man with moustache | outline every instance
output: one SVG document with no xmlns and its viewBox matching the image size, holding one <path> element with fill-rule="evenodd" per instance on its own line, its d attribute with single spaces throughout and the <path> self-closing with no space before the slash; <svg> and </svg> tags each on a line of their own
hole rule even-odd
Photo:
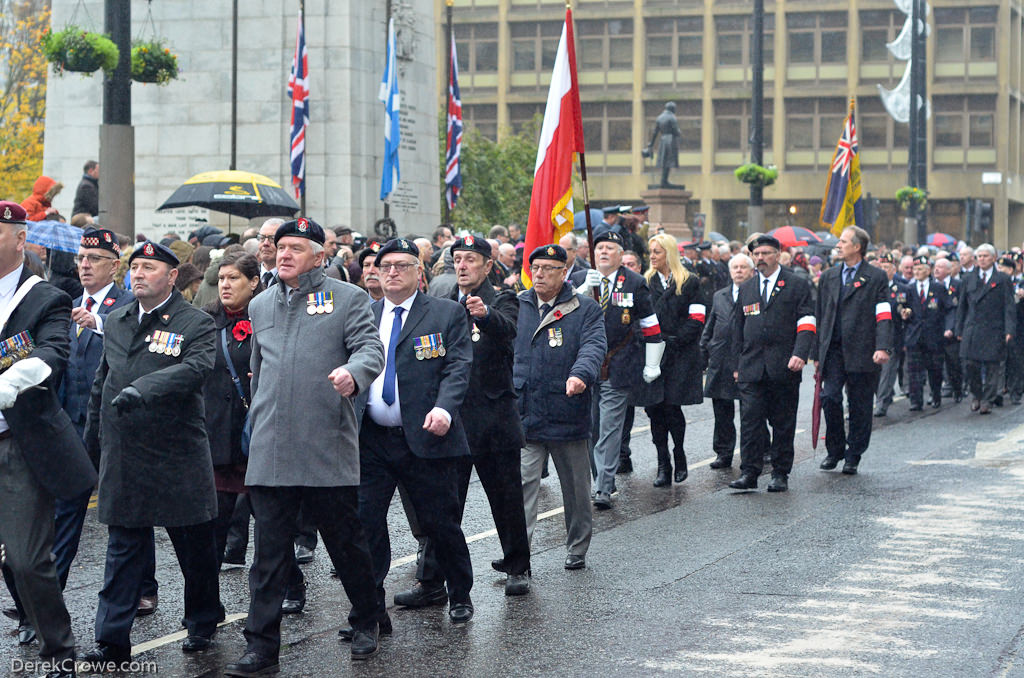
<svg viewBox="0 0 1024 678">
<path fill-rule="evenodd" d="M 381 246 L 380 242 L 373 241 L 365 248 L 358 253 L 358 260 L 361 271 L 360 286 L 366 290 L 372 301 L 379 301 L 384 295 L 381 285 L 380 272 L 376 266 L 375 259 L 380 250 Z"/>
</svg>

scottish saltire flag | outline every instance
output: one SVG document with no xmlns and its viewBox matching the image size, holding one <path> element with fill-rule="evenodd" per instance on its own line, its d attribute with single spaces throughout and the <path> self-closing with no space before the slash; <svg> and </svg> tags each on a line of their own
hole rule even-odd
<svg viewBox="0 0 1024 678">
<path fill-rule="evenodd" d="M 288 81 L 287 92 L 292 101 L 291 127 L 290 138 L 291 145 L 290 152 L 291 175 L 296 197 L 301 197 L 305 192 L 305 135 L 309 122 L 309 98 L 307 53 L 304 35 L 304 23 L 301 8 L 298 17 L 297 38 L 296 47 Z"/>
<path fill-rule="evenodd" d="M 854 103 L 851 99 L 849 113 L 844 123 L 843 130 L 834 155 L 822 205 L 820 218 L 821 224 L 838 236 L 848 226 L 864 223 L 861 197 L 862 193 L 859 157 L 859 144 L 855 126 Z"/>
<path fill-rule="evenodd" d="M 386 200 L 400 180 L 399 157 L 398 153 L 400 140 L 399 119 L 400 103 L 395 45 L 394 19 L 390 18 L 388 28 L 386 66 L 382 79 L 378 97 L 385 105 L 385 150 L 381 184 L 380 199 Z"/>
<path fill-rule="evenodd" d="M 460 156 L 463 131 L 462 107 L 458 79 L 458 71 L 455 38 L 452 30 L 450 56 L 450 78 L 448 96 L 447 134 L 446 153 L 446 197 L 449 210 L 455 207 L 462 184 Z"/>
</svg>

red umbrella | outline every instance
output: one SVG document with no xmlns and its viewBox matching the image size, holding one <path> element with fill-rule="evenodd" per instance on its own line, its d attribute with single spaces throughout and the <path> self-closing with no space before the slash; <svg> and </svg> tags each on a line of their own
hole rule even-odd
<svg viewBox="0 0 1024 678">
<path fill-rule="evenodd" d="M 957 239 L 945 233 L 938 232 L 927 235 L 926 244 L 937 247 L 955 246 L 957 242 Z"/>
<path fill-rule="evenodd" d="M 821 410 L 822 405 L 821 400 L 822 380 L 822 376 L 819 363 L 819 366 L 815 373 L 815 383 L 812 410 L 812 449 L 816 449 L 819 438 Z"/>
<path fill-rule="evenodd" d="M 768 234 L 776 238 L 783 247 L 798 246 L 805 246 L 814 243 L 821 243 L 821 238 L 812 231 L 805 228 L 788 225 L 770 231 Z"/>
</svg>

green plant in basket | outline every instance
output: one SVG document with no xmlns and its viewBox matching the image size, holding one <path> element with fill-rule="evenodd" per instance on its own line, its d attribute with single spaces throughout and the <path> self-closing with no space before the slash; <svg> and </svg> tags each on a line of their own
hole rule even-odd
<svg viewBox="0 0 1024 678">
<path fill-rule="evenodd" d="M 107 35 L 83 30 L 77 26 L 69 26 L 60 31 L 46 31 L 41 40 L 44 56 L 54 67 L 54 71 L 59 75 L 65 71 L 74 72 L 91 73 L 101 69 L 108 73 L 112 72 L 117 66 L 120 54 L 116 45 Z"/>
<path fill-rule="evenodd" d="M 764 187 L 769 186 L 775 183 L 779 174 L 778 169 L 773 166 L 766 167 L 753 163 L 747 163 L 736 168 L 734 173 L 738 181 L 745 183 Z"/>
<path fill-rule="evenodd" d="M 178 74 L 177 56 L 173 53 L 159 41 L 150 41 L 146 42 L 136 42 L 133 46 L 131 53 L 131 76 L 136 82 L 165 84 L 177 78 Z"/>
<path fill-rule="evenodd" d="M 900 208 L 908 212 L 923 210 L 927 204 L 927 192 L 919 188 L 910 186 L 904 186 L 896 191 L 895 197 Z"/>
</svg>

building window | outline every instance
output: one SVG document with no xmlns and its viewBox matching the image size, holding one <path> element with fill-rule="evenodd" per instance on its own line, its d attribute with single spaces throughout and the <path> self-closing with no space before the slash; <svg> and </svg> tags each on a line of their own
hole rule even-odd
<svg viewBox="0 0 1024 678">
<path fill-rule="evenodd" d="M 610 19 L 608 20 L 582 20 L 577 22 L 578 35 L 577 40 L 578 63 L 581 70 L 632 70 L 633 62 L 632 56 L 633 46 L 633 23 L 631 19 Z"/>
<path fill-rule="evenodd" d="M 786 100 L 786 145 L 788 151 L 830 151 L 834 150 L 842 132 L 845 119 L 848 112 L 846 100 L 841 98 L 801 99 L 794 98 Z M 806 157 L 811 158 L 811 163 L 816 163 L 817 154 Z M 798 164 L 808 164 L 797 160 Z"/>
<path fill-rule="evenodd" d="M 752 133 L 751 102 L 747 100 L 719 100 L 714 103 L 715 125 L 715 150 L 720 151 L 749 151 Z M 763 106 L 763 148 L 767 151 L 772 147 L 773 143 L 771 110 L 773 105 L 771 99 L 765 99 Z"/>
<path fill-rule="evenodd" d="M 533 103 L 529 104 L 513 104 L 509 105 L 509 122 L 513 132 L 517 134 L 521 132 L 527 125 L 533 122 L 536 117 L 539 121 L 543 116 L 545 104 L 541 103 Z M 538 123 L 537 132 L 539 135 L 540 128 Z"/>
<path fill-rule="evenodd" d="M 934 142 L 936 147 L 949 148 L 994 148 L 994 124 L 995 96 L 937 96 L 933 98 Z"/>
<path fill-rule="evenodd" d="M 986 7 L 958 8 L 935 8 L 936 46 L 935 55 L 937 61 L 967 63 L 982 61 L 991 61 L 995 59 L 997 7 Z"/>
<path fill-rule="evenodd" d="M 863 164 L 868 165 L 891 167 L 906 167 L 906 155 L 909 145 L 909 126 L 904 123 L 899 123 L 893 120 L 878 97 L 866 97 L 859 100 L 856 115 L 857 131 Z M 894 152 L 900 152 L 900 157 L 894 157 Z"/>
<path fill-rule="evenodd" d="M 679 141 L 679 152 L 699 152 L 701 148 L 701 136 L 702 102 L 698 100 L 676 101 L 677 108 L 676 113 L 677 121 L 681 134 Z M 654 128 L 656 118 L 664 111 L 665 101 L 651 101 L 644 104 L 645 120 L 643 143 L 645 147 L 650 141 Z"/>
<path fill-rule="evenodd" d="M 582 103 L 582 112 L 584 139 L 587 151 L 597 153 L 617 151 L 630 151 L 632 147 L 632 105 L 628 103 Z"/>
<path fill-rule="evenodd" d="M 646 47 L 647 51 L 647 67 L 652 68 L 670 68 L 683 67 L 698 68 L 702 66 L 703 18 L 698 16 L 672 19 L 648 19 L 646 23 L 647 37 Z"/>
<path fill-rule="evenodd" d="M 474 73 L 497 72 L 498 57 L 497 25 L 493 23 L 485 24 L 457 24 L 455 31 L 460 73 Z"/>
<path fill-rule="evenodd" d="M 887 47 L 887 43 L 895 39 L 901 30 L 905 20 L 905 16 L 902 12 L 882 10 L 874 10 L 860 12 L 861 32 L 861 61 L 865 63 L 887 63 L 894 60 Z"/>
<path fill-rule="evenodd" d="M 752 18 L 748 15 L 724 15 L 715 18 L 716 36 L 716 57 L 718 66 L 749 66 L 752 62 L 750 51 L 752 32 Z M 773 43 L 774 25 L 774 15 L 766 14 L 764 18 L 763 59 L 765 65 L 771 65 L 774 61 Z"/>
<path fill-rule="evenodd" d="M 847 14 L 839 12 L 828 13 L 792 13 L 787 15 L 788 55 L 790 64 L 846 63 L 846 32 Z"/>
<path fill-rule="evenodd" d="M 497 139 L 497 106 L 493 104 L 474 104 L 472 105 L 463 105 L 463 117 L 467 130 L 474 129 L 479 132 L 482 136 L 493 141 Z"/>
<path fill-rule="evenodd" d="M 537 71 L 550 72 L 554 65 L 555 56 L 562 27 L 560 22 L 519 22 L 510 24 L 512 55 L 512 69 L 517 72 L 528 71 Z"/>
</svg>

